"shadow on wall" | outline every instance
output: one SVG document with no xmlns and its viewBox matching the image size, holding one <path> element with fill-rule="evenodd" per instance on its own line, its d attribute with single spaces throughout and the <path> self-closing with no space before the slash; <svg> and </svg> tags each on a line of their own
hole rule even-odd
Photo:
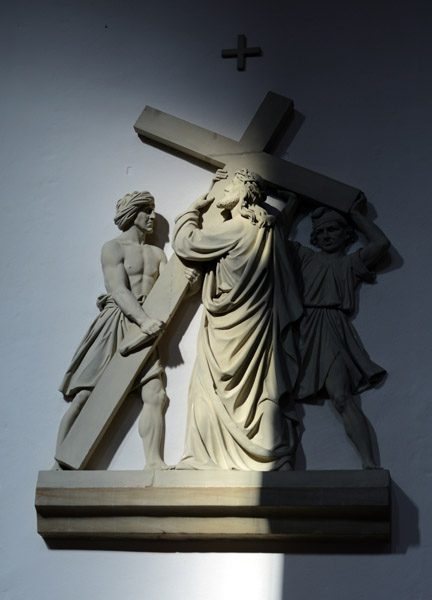
<svg viewBox="0 0 432 600">
<path fill-rule="evenodd" d="M 393 480 L 392 485 L 392 495 L 391 499 L 392 505 L 392 552 L 396 554 L 405 554 L 410 547 L 420 546 L 419 517 L 418 508 L 397 484 Z"/>
<path fill-rule="evenodd" d="M 391 554 L 405 554 L 409 548 L 419 546 L 420 542 L 418 508 L 412 501 L 401 489 L 397 484 L 391 481 L 391 502 L 392 518 L 391 522 L 392 532 L 392 538 L 390 542 L 334 542 L 296 541 L 286 546 L 283 550 L 284 554 L 297 554 L 364 555 Z M 281 598 L 286 598 L 290 597 L 292 590 L 291 564 L 290 559 L 286 558 L 284 566 L 282 593 Z"/>
<path fill-rule="evenodd" d="M 154 230 L 152 234 L 148 236 L 148 243 L 157 247 L 163 250 L 168 243 L 169 245 L 169 224 L 167 220 L 164 216 L 157 212 L 156 213 L 155 226 Z"/>
</svg>

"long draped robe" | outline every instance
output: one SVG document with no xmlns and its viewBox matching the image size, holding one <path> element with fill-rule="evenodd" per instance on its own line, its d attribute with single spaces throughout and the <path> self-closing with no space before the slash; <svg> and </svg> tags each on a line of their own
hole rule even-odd
<svg viewBox="0 0 432 600">
<path fill-rule="evenodd" d="M 239 215 L 230 220 L 206 229 L 199 229 L 199 212 L 192 210 L 177 217 L 173 246 L 180 258 L 207 263 L 202 294 L 204 312 L 198 337 L 197 356 L 190 384 L 185 452 L 178 468 L 207 469 L 215 468 L 265 471 L 291 468 L 298 439 L 298 424 L 290 396 L 297 374 L 297 358 L 291 325 L 301 314 L 301 303 L 297 295 L 293 277 L 287 261 L 275 261 L 274 230 L 256 225 Z"/>
</svg>

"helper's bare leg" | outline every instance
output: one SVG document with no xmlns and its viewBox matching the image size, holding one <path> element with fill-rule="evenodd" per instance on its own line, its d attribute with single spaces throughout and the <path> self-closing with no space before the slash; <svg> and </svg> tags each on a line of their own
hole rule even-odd
<svg viewBox="0 0 432 600">
<path fill-rule="evenodd" d="M 56 454 L 78 416 L 91 393 L 91 390 L 81 390 L 73 399 L 68 409 L 62 418 L 59 427 L 56 446 Z M 53 469 L 61 469 L 61 466 L 55 461 Z"/>
<path fill-rule="evenodd" d="M 347 433 L 357 449 L 361 457 L 362 465 L 363 469 L 379 469 L 374 460 L 369 428 L 364 414 L 360 407 L 355 403 L 350 391 L 350 387 L 349 374 L 341 357 L 337 357 L 332 365 L 326 379 L 325 386 L 330 397 L 335 407 L 341 415 Z"/>
<path fill-rule="evenodd" d="M 162 458 L 165 427 L 164 415 L 167 399 L 164 386 L 161 377 L 156 377 L 145 384 L 142 388 L 141 395 L 143 402 L 143 408 L 139 420 L 139 433 L 142 439 L 146 463 L 144 469 L 166 469 L 168 468 Z"/>
</svg>

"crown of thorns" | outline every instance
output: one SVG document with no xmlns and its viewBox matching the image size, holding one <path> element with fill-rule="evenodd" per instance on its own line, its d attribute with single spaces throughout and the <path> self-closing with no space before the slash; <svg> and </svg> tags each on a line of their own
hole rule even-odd
<svg viewBox="0 0 432 600">
<path fill-rule="evenodd" d="M 260 175 L 251 171 L 247 169 L 241 169 L 235 172 L 235 177 L 243 183 L 254 183 L 258 185 L 262 189 L 264 186 L 264 182 Z"/>
</svg>

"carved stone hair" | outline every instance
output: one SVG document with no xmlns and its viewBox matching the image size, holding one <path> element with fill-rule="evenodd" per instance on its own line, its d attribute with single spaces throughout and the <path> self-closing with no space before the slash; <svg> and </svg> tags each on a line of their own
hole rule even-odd
<svg viewBox="0 0 432 600">
<path fill-rule="evenodd" d="M 345 229 L 347 235 L 346 240 L 346 245 L 349 245 L 357 241 L 358 237 L 355 231 L 342 214 L 332 209 L 324 207 L 319 207 L 311 213 L 312 227 L 312 231 L 310 235 L 310 243 L 314 246 L 318 247 L 316 231 L 322 224 L 333 221 L 340 223 Z"/>
<path fill-rule="evenodd" d="M 114 222 L 121 231 L 126 231 L 131 227 L 138 213 L 146 206 L 150 204 L 154 204 L 154 197 L 147 191 L 139 192 L 138 190 L 125 195 L 116 203 L 116 213 L 114 218 Z"/>
<path fill-rule="evenodd" d="M 241 215 L 260 227 L 271 227 L 276 219 L 269 214 L 262 205 L 266 198 L 265 187 L 265 181 L 256 173 L 252 172 L 247 169 L 242 169 L 235 172 L 235 177 L 244 184 L 246 191 L 246 195 L 241 204 L 240 211 Z"/>
</svg>

